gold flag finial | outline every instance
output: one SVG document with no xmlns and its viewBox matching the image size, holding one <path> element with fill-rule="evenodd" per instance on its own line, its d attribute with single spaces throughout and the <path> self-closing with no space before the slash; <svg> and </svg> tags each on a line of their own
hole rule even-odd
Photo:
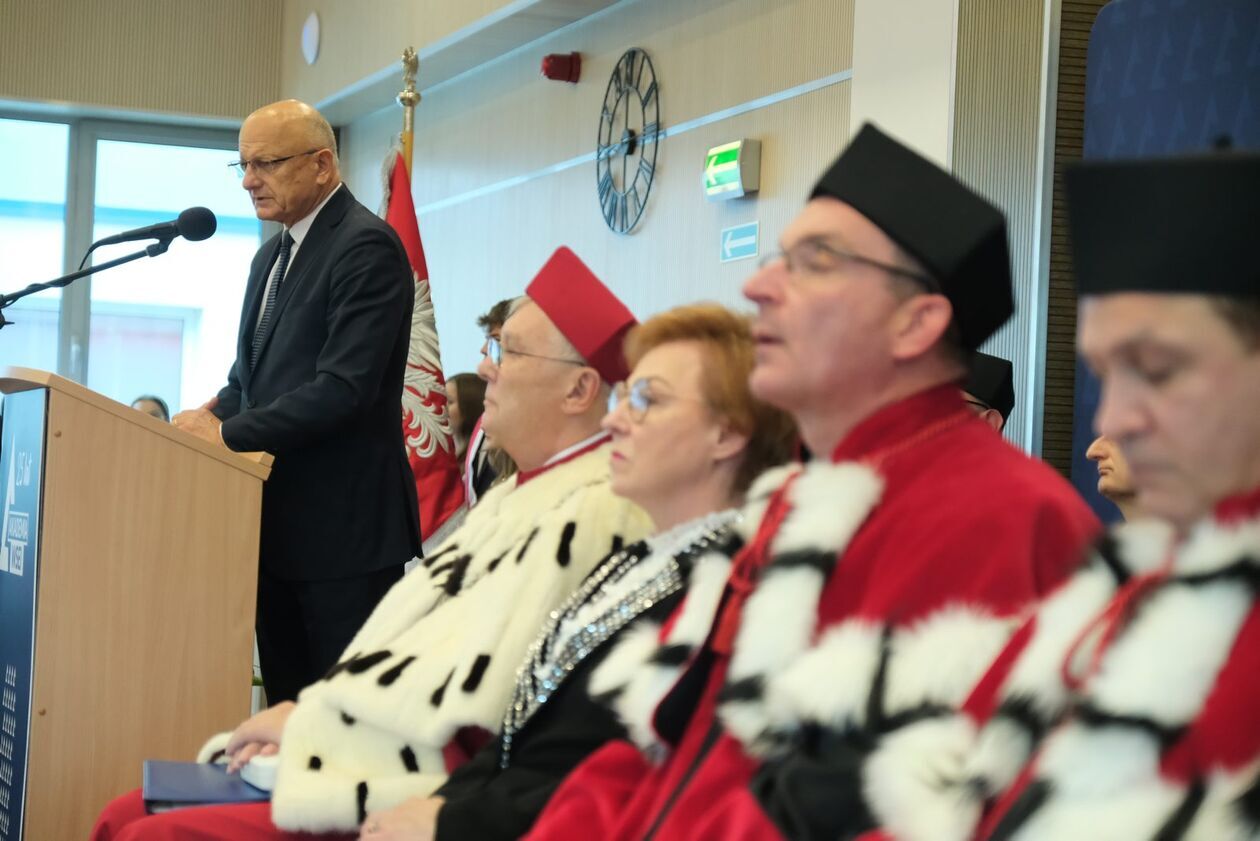
<svg viewBox="0 0 1260 841">
<path fill-rule="evenodd" d="M 404 117 L 401 138 L 403 158 L 409 174 L 411 170 L 412 160 L 414 124 L 414 110 L 421 100 L 421 95 L 416 88 L 416 78 L 418 71 L 419 59 L 414 47 L 408 46 L 401 56 L 404 74 L 404 88 L 397 96 L 397 101 L 403 108 Z"/>
<path fill-rule="evenodd" d="M 404 51 L 401 57 L 404 77 L 404 89 L 397 95 L 397 101 L 406 109 L 413 108 L 418 105 L 421 97 L 417 90 L 415 85 L 419 62 L 415 48 L 409 46 Z"/>
</svg>

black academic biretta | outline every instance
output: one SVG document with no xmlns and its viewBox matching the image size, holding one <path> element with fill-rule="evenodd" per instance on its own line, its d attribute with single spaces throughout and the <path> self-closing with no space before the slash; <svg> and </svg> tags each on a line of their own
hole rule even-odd
<svg viewBox="0 0 1260 841">
<path fill-rule="evenodd" d="M 1078 294 L 1091 295 L 1128 291 L 1211 294 L 1241 297 L 1260 296 L 1260 262 L 1257 258 L 1260 220 L 1260 154 L 1221 152 L 1215 154 L 1076 164 L 1065 173 L 1070 227 Z"/>
<path fill-rule="evenodd" d="M 1013 372 L 1012 364 L 1008 360 L 977 351 L 972 354 L 968 364 L 968 375 L 960 388 L 1000 413 L 1004 419 L 1009 419 L 1014 403 Z"/>
<path fill-rule="evenodd" d="M 852 206 L 925 266 L 953 307 L 954 319 L 965 347 L 975 349 L 1009 318 L 1014 309 L 1004 215 L 994 206 L 940 168 L 867 123 L 819 181 L 810 197 L 831 196 Z"/>
</svg>

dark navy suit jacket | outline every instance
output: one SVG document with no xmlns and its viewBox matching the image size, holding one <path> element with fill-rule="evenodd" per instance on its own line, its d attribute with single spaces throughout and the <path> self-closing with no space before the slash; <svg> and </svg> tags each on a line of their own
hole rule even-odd
<svg viewBox="0 0 1260 841">
<path fill-rule="evenodd" d="M 404 250 L 392 228 L 356 201 L 344 184 L 322 208 L 301 244 L 281 286 L 255 370 L 250 368 L 250 350 L 264 292 L 280 246 L 278 234 L 261 247 L 251 265 L 238 338 L 238 354 L 214 411 L 222 420 L 223 441 L 234 451 L 267 451 L 276 457 L 269 480 L 264 485 L 259 564 L 272 575 L 287 580 L 323 580 L 353 576 L 401 564 L 421 553 L 414 481 L 404 452 L 400 398 L 410 336 L 414 281 Z"/>
</svg>

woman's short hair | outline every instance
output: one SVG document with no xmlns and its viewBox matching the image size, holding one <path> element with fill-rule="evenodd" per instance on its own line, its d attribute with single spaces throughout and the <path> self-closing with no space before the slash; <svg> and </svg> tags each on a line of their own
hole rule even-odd
<svg viewBox="0 0 1260 841">
<path fill-rule="evenodd" d="M 749 437 L 749 441 L 735 479 L 735 488 L 742 493 L 757 475 L 769 468 L 788 461 L 795 451 L 799 434 L 791 415 L 752 397 L 748 382 L 754 365 L 754 343 L 748 317 L 737 314 L 715 303 L 701 303 L 677 307 L 659 314 L 636 326 L 627 335 L 624 347 L 628 367 L 633 368 L 651 349 L 670 342 L 691 341 L 700 345 L 706 358 L 701 373 L 702 396 L 713 410 L 726 419 L 734 430 Z"/>
<path fill-rule="evenodd" d="M 474 428 L 484 409 L 484 398 L 486 383 L 475 374 L 469 373 L 460 373 L 451 377 L 449 381 L 456 389 L 456 397 L 461 418 L 460 428 L 453 431 L 464 441 L 470 441 Z"/>
</svg>

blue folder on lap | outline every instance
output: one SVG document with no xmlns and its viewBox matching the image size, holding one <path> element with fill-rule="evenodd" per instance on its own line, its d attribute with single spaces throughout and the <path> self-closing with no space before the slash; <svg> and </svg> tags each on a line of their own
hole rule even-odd
<svg viewBox="0 0 1260 841">
<path fill-rule="evenodd" d="M 238 774 L 228 775 L 224 765 L 188 762 L 145 760 L 143 771 L 143 798 L 148 812 L 152 813 L 186 807 L 238 803 L 263 802 L 269 800 L 270 794 L 247 783 Z"/>
</svg>

